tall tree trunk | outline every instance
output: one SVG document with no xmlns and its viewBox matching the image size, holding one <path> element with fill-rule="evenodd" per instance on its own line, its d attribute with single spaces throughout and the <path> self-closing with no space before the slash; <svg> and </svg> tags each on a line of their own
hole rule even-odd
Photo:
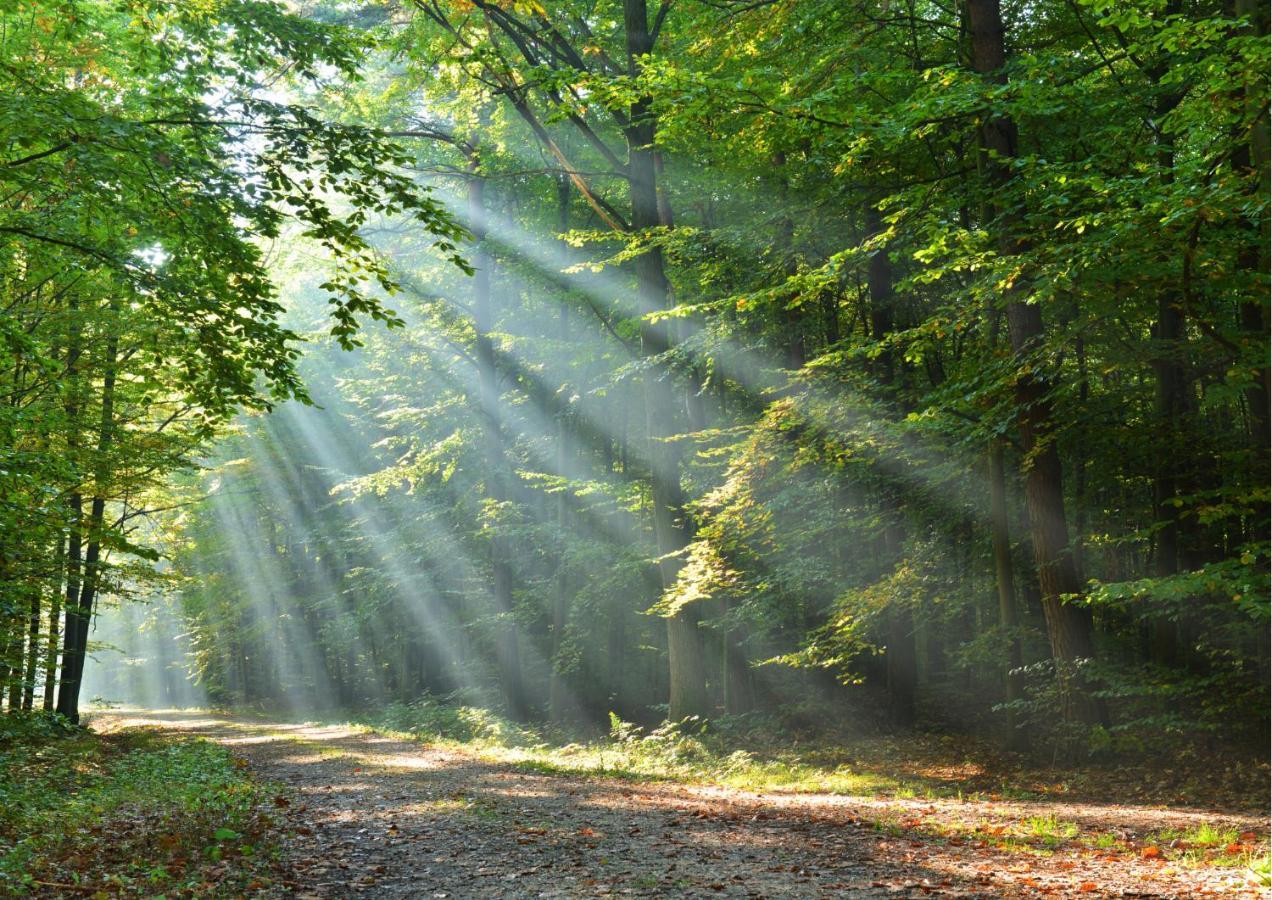
<svg viewBox="0 0 1272 900">
<path fill-rule="evenodd" d="M 22 690 L 23 662 L 23 642 L 24 618 L 16 612 L 5 622 L 4 653 L 3 666 L 0 670 L 0 688 L 4 691 L 10 712 L 20 710 Z"/>
<path fill-rule="evenodd" d="M 674 399 L 668 372 L 662 371 L 645 375 L 645 405 L 650 447 L 651 488 L 659 572 L 664 589 L 672 585 L 681 566 L 679 554 L 688 544 L 689 534 L 680 482 L 680 449 L 666 439 L 675 435 Z M 703 645 L 697 610 L 690 607 L 667 618 L 670 685 L 669 715 L 672 720 L 709 713 Z M 632 210 L 631 225 L 638 232 L 661 225 L 654 150 L 656 123 L 649 97 L 640 97 L 630 105 L 625 137 L 628 151 L 628 178 Z M 651 247 L 632 261 L 643 312 L 665 309 L 668 304 L 668 287 L 661 248 Z M 639 60 L 652 50 L 646 0 L 623 0 L 628 70 L 635 76 Z M 670 348 L 667 322 L 641 320 L 641 350 L 646 357 L 659 356 Z"/>
<path fill-rule="evenodd" d="M 473 299 L 480 396 L 486 464 L 487 494 L 501 508 L 507 499 L 506 465 L 500 433 L 498 375 L 490 333 L 493 328 L 491 289 L 492 260 L 486 248 L 487 227 L 486 222 L 485 181 L 481 169 L 479 148 L 470 153 L 467 194 L 468 226 L 472 235 Z M 525 720 L 529 713 L 520 661 L 519 636 L 513 610 L 512 575 L 509 544 L 500 524 L 495 525 L 491 539 L 493 598 L 500 619 L 496 636 L 496 655 L 502 690 L 509 715 L 518 720 Z"/>
<path fill-rule="evenodd" d="M 1180 475 L 1180 469 L 1187 465 L 1190 451 L 1186 423 L 1189 412 L 1186 332 L 1180 297 L 1175 289 L 1169 288 L 1158 294 L 1156 319 L 1152 331 L 1154 350 L 1151 365 L 1155 377 L 1154 406 L 1154 427 L 1162 446 L 1155 458 L 1152 491 L 1154 517 L 1158 524 L 1154 549 L 1153 572 L 1158 577 L 1169 577 L 1180 572 L 1181 544 L 1187 527 L 1174 501 L 1180 492 L 1189 492 Z M 1153 620 L 1152 656 L 1161 664 L 1174 665 L 1178 660 L 1178 629 L 1176 623 L 1160 611 Z M 1167 186 L 1174 181 L 1175 149 L 1174 136 L 1168 132 L 1159 135 L 1156 148 L 1161 180 Z M 1167 69 L 1163 65 L 1150 68 L 1149 76 L 1160 92 L 1154 111 L 1154 120 L 1161 121 L 1177 103 L 1176 99 L 1159 84 Z M 1163 14 L 1174 15 L 1180 11 L 1178 0 L 1170 0 Z"/>
<path fill-rule="evenodd" d="M 756 681 L 755 674 L 748 662 L 747 654 L 742 642 L 743 635 L 739 630 L 733 629 L 722 632 L 723 669 L 722 673 L 723 691 L 723 707 L 726 714 L 737 715 L 748 713 L 755 709 L 757 701 Z M 729 611 L 727 606 L 724 611 L 727 615 Z"/>
<path fill-rule="evenodd" d="M 68 675 L 73 676 L 75 669 L 73 657 L 81 643 L 79 633 L 82 627 L 86 632 L 87 623 L 82 623 L 78 604 L 81 583 L 83 578 L 83 542 L 84 538 L 83 499 L 78 490 L 67 497 L 69 523 L 64 600 L 64 617 L 62 659 L 62 672 L 59 684 L 57 711 L 68 716 L 77 715 L 78 684 L 73 700 L 66 681 Z"/>
<path fill-rule="evenodd" d="M 1040 306 L 1027 302 L 1019 287 L 1007 289 L 1006 308 L 1012 350 L 1023 364 L 1014 384 L 1025 467 L 1025 491 L 1043 611 L 1060 685 L 1065 717 L 1093 725 L 1107 719 L 1102 704 L 1095 700 L 1077 669 L 1078 661 L 1091 658 L 1094 652 L 1092 616 L 1089 609 L 1066 602 L 1064 597 L 1082 593 L 1071 554 L 1064 504 L 1061 460 L 1056 444 L 1056 431 L 1049 384 L 1034 365 L 1024 365 L 1043 343 L 1045 332 Z M 967 10 L 970 29 L 973 68 L 993 82 L 1005 83 L 1006 39 L 999 0 L 967 0 Z M 1004 115 L 986 115 L 981 128 L 983 163 L 991 190 L 1008 187 L 1011 179 L 1009 163 L 1018 153 L 1015 121 Z M 999 253 L 1005 256 L 1018 255 L 1024 248 L 1019 236 L 1012 233 L 1019 220 L 1017 214 L 1007 213 L 997 219 Z"/>
<path fill-rule="evenodd" d="M 704 431 L 708 424 L 704 393 L 703 367 L 697 360 L 691 358 L 685 365 L 685 410 L 689 433 Z M 658 202 L 658 222 L 661 227 L 668 230 L 674 228 L 674 214 L 665 185 L 663 155 L 654 150 L 653 159 L 655 185 Z M 701 325 L 699 317 L 677 318 L 678 327 L 674 333 L 669 333 L 669 339 L 687 340 Z M 667 306 L 675 305 L 671 287 L 668 282 L 667 296 L 664 302 Z"/>
<path fill-rule="evenodd" d="M 9 711 L 19 710 L 21 703 L 24 666 L 23 643 L 24 618 L 21 612 L 23 587 L 28 581 L 17 570 L 24 564 L 22 559 L 0 554 L 0 704 L 7 694 Z M 11 406 L 16 410 L 21 391 L 24 366 L 19 359 L 11 371 L 12 379 Z M 15 435 L 11 424 L 13 416 L 0 417 L 7 425 L 2 439 L 4 448 L 12 450 L 15 444 Z M 0 502 L 12 503 L 7 496 L 0 495 Z"/>
<path fill-rule="evenodd" d="M 67 572 L 67 537 L 59 536 L 54 568 L 58 575 L 50 600 L 48 620 L 48 632 L 43 661 L 44 678 L 43 695 L 43 710 L 48 711 L 54 710 L 58 655 L 59 623 L 62 610 L 63 583 Z"/>
<path fill-rule="evenodd" d="M 1152 364 L 1155 375 L 1154 419 L 1156 432 L 1163 446 L 1156 455 L 1152 489 L 1154 517 L 1158 524 L 1154 549 L 1153 574 L 1160 578 L 1176 575 L 1180 570 L 1180 540 L 1184 527 L 1175 500 L 1180 492 L 1179 470 L 1188 457 L 1183 425 L 1187 412 L 1186 395 L 1187 381 L 1182 359 L 1184 344 L 1184 321 L 1175 296 L 1163 293 L 1158 299 L 1157 319 L 1153 331 L 1156 352 Z M 1164 666 L 1178 663 L 1178 636 L 1176 623 L 1160 610 L 1152 619 L 1152 656 Z"/>
<path fill-rule="evenodd" d="M 557 556 L 552 603 L 549 709 L 551 720 L 558 723 L 566 721 L 572 713 L 567 679 L 559 670 L 567 625 L 570 600 L 570 582 L 566 558 L 568 519 L 568 493 L 562 488 L 556 499 L 555 516 L 560 546 Z M 564 478 L 568 459 L 567 442 L 568 433 L 564 413 L 556 418 L 556 457 L 558 476 Z M 563 309 L 562 313 L 563 331 L 566 317 Z"/>
<path fill-rule="evenodd" d="M 84 537 L 83 500 L 81 489 L 77 486 L 67 497 L 67 518 L 68 524 L 64 597 L 65 624 L 63 628 L 62 681 L 59 685 L 57 711 L 65 715 L 68 708 L 76 715 L 77 702 L 72 702 L 65 680 L 65 673 L 75 670 L 71 657 L 79 642 L 78 632 L 81 625 L 78 607 L 79 592 L 83 573 L 83 541 Z M 81 452 L 82 407 L 84 402 L 80 356 L 82 352 L 82 326 L 79 319 L 79 304 L 73 293 L 68 301 L 68 313 L 70 320 L 66 370 L 70 387 L 66 404 L 68 458 L 77 469 L 76 478 L 80 477 L 78 467 L 82 465 Z"/>
<path fill-rule="evenodd" d="M 566 721 L 574 711 L 569 702 L 569 685 L 564 675 L 558 670 L 567 625 L 570 599 L 568 570 L 566 557 L 569 499 L 568 492 L 563 489 L 556 494 L 555 515 L 559 542 L 552 607 L 549 700 L 549 713 L 551 721 L 559 723 Z M 569 460 L 569 432 L 566 412 L 559 412 L 556 417 L 556 473 L 559 478 L 566 479 Z M 558 179 L 558 232 L 563 234 L 569 231 L 571 185 L 563 173 Z M 558 339 L 563 350 L 570 339 L 569 310 L 563 297 L 558 322 Z"/>
<path fill-rule="evenodd" d="M 111 472 L 109 455 L 113 445 L 115 429 L 114 407 L 118 345 L 117 322 L 113 321 L 118 312 L 118 305 L 115 301 L 111 306 L 110 334 L 107 339 L 93 486 L 94 492 L 90 504 L 89 520 L 83 534 L 88 542 L 84 556 L 82 576 L 79 580 L 78 596 L 72 596 L 68 588 L 66 642 L 63 655 L 63 671 L 57 710 L 73 722 L 79 722 L 79 699 L 86 654 L 87 640 L 93 607 L 101 581 L 101 556 L 107 486 Z M 76 509 L 77 519 L 82 516 L 82 505 Z"/>
</svg>

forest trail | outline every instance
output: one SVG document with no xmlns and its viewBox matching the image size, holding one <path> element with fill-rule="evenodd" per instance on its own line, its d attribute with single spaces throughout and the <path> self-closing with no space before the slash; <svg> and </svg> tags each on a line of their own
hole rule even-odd
<svg viewBox="0 0 1272 900">
<path fill-rule="evenodd" d="M 452 749 L 393 739 L 349 727 L 278 723 L 189 712 L 114 712 L 93 714 L 92 725 L 101 732 L 140 727 L 204 737 L 227 746 L 260 778 L 284 786 L 276 809 L 286 819 L 283 870 L 290 895 L 302 897 L 569 897 L 607 895 L 706 897 L 1148 897 L 1259 896 L 1239 870 L 1179 867 L 1157 858 L 1061 847 L 1051 854 L 987 847 L 983 841 L 937 836 L 960 823 L 981 823 L 983 829 L 1037 815 L 1079 822 L 1097 817 L 1103 829 L 1129 837 L 1216 821 L 1266 834 L 1266 822 L 1196 812 L 1115 805 L 879 799 L 806 794 L 762 794 L 719 788 L 542 773 Z"/>
</svg>

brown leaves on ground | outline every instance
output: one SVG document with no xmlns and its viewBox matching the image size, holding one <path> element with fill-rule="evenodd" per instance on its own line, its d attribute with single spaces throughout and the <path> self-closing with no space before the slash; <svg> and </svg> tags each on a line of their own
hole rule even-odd
<svg viewBox="0 0 1272 900">
<path fill-rule="evenodd" d="M 1272 785 L 1272 766 L 1267 758 L 1232 748 L 1205 748 L 1183 744 L 1167 753 L 1133 759 L 1129 762 L 1096 760 L 1080 766 L 1049 766 L 967 736 L 909 734 L 845 738 L 843 749 L 822 753 L 823 758 L 808 760 L 831 767 L 844 764 L 859 772 L 876 774 L 922 791 L 984 795 L 994 801 L 1018 794 L 1074 801 L 1105 802 L 1115 797 L 1120 803 L 1149 806 L 1193 806 L 1225 812 L 1260 815 L 1266 812 L 1266 798 Z"/>
<path fill-rule="evenodd" d="M 570 897 L 599 895 L 769 897 L 1154 897 L 1259 896 L 1246 868 L 1209 866 L 1194 849 L 1162 843 L 1159 836 L 1209 824 L 1251 851 L 1266 840 L 1266 821 L 1248 817 L 1075 800 L 914 799 L 749 792 L 723 788 L 542 774 L 451 750 L 388 739 L 343 728 L 240 723 L 185 717 L 165 725 L 233 743 L 263 777 L 290 785 L 273 808 L 291 828 L 281 880 L 260 890 L 306 897 Z M 1218 844 L 1205 852 L 1225 852 L 1232 845 Z"/>
</svg>

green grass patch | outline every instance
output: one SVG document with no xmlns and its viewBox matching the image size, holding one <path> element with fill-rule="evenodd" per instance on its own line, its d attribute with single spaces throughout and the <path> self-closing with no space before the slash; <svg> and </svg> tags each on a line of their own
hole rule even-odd
<svg viewBox="0 0 1272 900">
<path fill-rule="evenodd" d="M 1249 868 L 1252 877 L 1263 886 L 1272 886 L 1272 867 L 1267 840 L 1252 833 L 1241 833 L 1235 828 L 1204 823 L 1192 828 L 1163 830 L 1150 836 L 1149 843 L 1163 849 L 1174 862 L 1186 865 L 1210 865 L 1233 868 Z"/>
<path fill-rule="evenodd" d="M 622 779 L 713 784 L 745 790 L 831 793 L 844 795 L 931 796 L 944 792 L 925 784 L 905 782 L 886 774 L 856 768 L 825 748 L 814 752 L 772 740 L 773 724 L 766 722 L 739 735 L 737 723 L 706 722 L 692 718 L 647 730 L 612 716 L 609 735 L 582 741 L 562 742 L 480 708 L 450 705 L 429 697 L 409 705 L 394 705 L 373 720 L 359 722 L 380 731 L 463 750 L 534 773 L 615 777 Z"/>
<path fill-rule="evenodd" d="M 200 739 L 177 739 L 142 729 L 106 735 L 67 727 L 46 716 L 8 717 L 0 729 L 0 894 L 21 895 L 37 892 L 152 896 L 178 892 L 243 891 L 267 886 L 274 824 L 265 809 L 270 787 L 257 782 L 224 748 Z"/>
<path fill-rule="evenodd" d="M 1080 829 L 1076 824 L 1059 820 L 1053 815 L 1028 817 L 1022 824 L 1024 837 L 1048 847 L 1057 847 L 1074 839 L 1079 835 Z"/>
<path fill-rule="evenodd" d="M 1236 829 L 1222 828 L 1209 823 L 1204 823 L 1192 829 L 1166 830 L 1154 834 L 1154 843 L 1183 845 L 1192 848 L 1211 848 L 1230 845 L 1239 842 L 1239 833 Z"/>
</svg>

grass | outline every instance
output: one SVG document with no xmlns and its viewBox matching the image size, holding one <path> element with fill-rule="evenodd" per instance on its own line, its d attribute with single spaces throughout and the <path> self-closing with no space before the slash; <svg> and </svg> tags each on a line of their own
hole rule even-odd
<svg viewBox="0 0 1272 900">
<path fill-rule="evenodd" d="M 696 719 L 644 729 L 611 715 L 610 732 L 584 738 L 516 724 L 490 710 L 454 703 L 446 698 L 426 697 L 409 704 L 398 703 L 356 720 L 357 724 L 431 743 L 461 747 L 487 759 L 546 774 L 599 775 L 617 778 L 702 783 L 753 791 L 810 792 L 907 800 L 1032 801 L 1057 799 L 1102 803 L 1115 796 L 1137 804 L 1173 806 L 1198 804 L 1255 814 L 1263 810 L 1269 775 L 1266 763 L 1217 767 L 1241 776 L 1215 783 L 1213 758 L 1196 757 L 1196 765 L 1159 769 L 1142 759 L 1062 768 L 1004 752 L 968 736 L 922 734 L 886 735 L 797 725 L 776 716 L 752 714 L 701 721 Z"/>
<path fill-rule="evenodd" d="M 485 709 L 449 705 L 430 698 L 409 706 L 392 707 L 375 722 L 358 727 L 458 749 L 484 759 L 541 774 L 577 775 L 715 785 L 760 792 L 812 792 L 871 797 L 885 801 L 1043 801 L 1068 792 L 1063 781 L 1056 790 L 1031 790 L 1006 782 L 1010 769 L 996 781 L 969 759 L 951 764 L 929 748 L 880 744 L 872 751 L 867 740 L 840 747 L 773 738 L 782 731 L 771 722 L 709 724 L 691 720 L 647 730 L 612 717 L 610 735 L 585 741 L 554 741 L 538 731 L 516 725 Z M 1051 814 L 1029 816 L 1016 821 L 970 823 L 939 816 L 927 820 L 908 812 L 880 809 L 870 815 L 875 829 L 892 837 L 922 835 L 932 839 L 982 841 L 997 848 L 1029 855 L 1050 855 L 1064 848 L 1088 848 L 1127 856 L 1160 842 L 1165 856 L 1187 865 L 1249 866 L 1255 874 L 1268 867 L 1267 855 L 1232 831 L 1207 824 L 1188 832 L 1149 834 L 1132 843 L 1107 830 L 1089 829 Z M 917 751 L 931 756 L 926 773 L 905 772 L 904 758 Z"/>
<path fill-rule="evenodd" d="M 1164 844 L 1174 843 L 1200 848 L 1211 848 L 1222 845 L 1230 845 L 1239 841 L 1239 832 L 1235 829 L 1222 829 L 1207 822 L 1195 828 L 1184 830 L 1165 830 L 1154 834 L 1156 842 Z"/>
<path fill-rule="evenodd" d="M 0 730 L 0 894 L 19 895 L 42 892 L 153 896 L 182 891 L 232 891 L 268 883 L 268 860 L 272 852 L 272 823 L 264 809 L 270 789 L 254 780 L 224 748 L 199 739 L 176 739 L 143 730 L 107 735 L 67 727 L 46 716 L 6 716 Z"/>
<path fill-rule="evenodd" d="M 1021 828 L 1025 837 L 1044 846 L 1054 848 L 1075 839 L 1080 833 L 1079 826 L 1071 822 L 1063 822 L 1058 820 L 1055 815 L 1029 817 L 1024 820 Z"/>
<path fill-rule="evenodd" d="M 517 725 L 488 710 L 426 698 L 411 705 L 396 705 L 351 726 L 356 729 L 448 747 L 493 762 L 539 774 L 584 776 L 713 785 L 756 791 L 818 792 L 873 798 L 876 802 L 908 804 L 910 809 L 879 808 L 868 814 L 872 825 L 887 835 L 977 843 L 1024 854 L 1049 855 L 1061 850 L 1097 850 L 1120 856 L 1139 855 L 1144 848 L 1161 844 L 1162 858 L 1188 865 L 1248 866 L 1256 879 L 1268 866 L 1265 849 L 1227 829 L 1208 824 L 1187 832 L 1146 833 L 1130 839 L 1099 826 L 1085 828 L 1050 814 L 972 824 L 958 815 L 915 813 L 914 801 L 988 802 L 1015 801 L 1044 802 L 1069 795 L 1069 784 L 1087 777 L 1081 772 L 1048 773 L 1049 781 L 1027 770 L 995 765 L 964 756 L 965 747 L 943 737 L 937 742 L 918 734 L 899 739 L 860 737 L 837 744 L 824 736 L 816 740 L 786 732 L 774 721 L 743 718 L 706 723 L 693 720 L 646 730 L 613 717 L 609 734 L 579 741 Z M 276 735 L 322 754 L 362 762 L 361 756 L 288 731 Z M 1125 784 L 1115 781 L 1099 786 L 1101 798 L 1135 795 L 1135 802 L 1146 804 L 1142 792 L 1124 790 Z M 490 816 L 491 810 L 475 809 L 460 796 L 438 811 Z"/>
<path fill-rule="evenodd" d="M 935 796 L 945 792 L 921 782 L 907 783 L 891 775 L 858 769 L 824 748 L 814 756 L 763 736 L 775 732 L 771 727 L 750 729 L 747 734 L 693 720 L 646 730 L 613 717 L 609 736 L 586 741 L 554 742 L 536 731 L 516 725 L 483 708 L 449 706 L 430 699 L 408 706 L 396 705 L 374 720 L 354 723 L 384 733 L 466 750 L 486 759 L 540 774 L 600 776 L 634 780 L 702 783 L 753 791 L 819 792 L 844 795 Z M 744 742 L 750 750 L 735 749 Z"/>
<path fill-rule="evenodd" d="M 542 774 L 595 775 L 621 779 L 702 783 L 755 791 L 813 792 L 903 800 L 1042 801 L 1057 799 L 1102 803 L 1115 796 L 1141 806 L 1204 806 L 1249 815 L 1262 813 L 1269 780 L 1269 764 L 1233 748 L 1224 766 L 1214 766 L 1214 754 L 1174 758 L 1168 770 L 1142 758 L 1112 759 L 1063 767 L 999 750 L 994 744 L 964 735 L 911 733 L 900 735 L 866 733 L 848 726 L 835 731 L 773 715 L 726 716 L 706 722 L 691 720 L 646 730 L 612 716 L 610 734 L 592 732 L 586 737 L 518 724 L 489 709 L 465 705 L 450 697 L 427 696 L 410 703 L 393 703 L 354 717 L 320 716 L 318 720 L 465 750 L 487 759 Z"/>
<path fill-rule="evenodd" d="M 1246 867 L 1263 886 L 1272 886 L 1272 858 L 1266 841 L 1251 834 L 1240 834 L 1237 829 L 1218 827 L 1208 822 L 1194 828 L 1165 830 L 1155 833 L 1151 838 L 1152 843 L 1169 848 L 1172 859 L 1186 865 L 1213 865 L 1225 867 Z"/>
</svg>

